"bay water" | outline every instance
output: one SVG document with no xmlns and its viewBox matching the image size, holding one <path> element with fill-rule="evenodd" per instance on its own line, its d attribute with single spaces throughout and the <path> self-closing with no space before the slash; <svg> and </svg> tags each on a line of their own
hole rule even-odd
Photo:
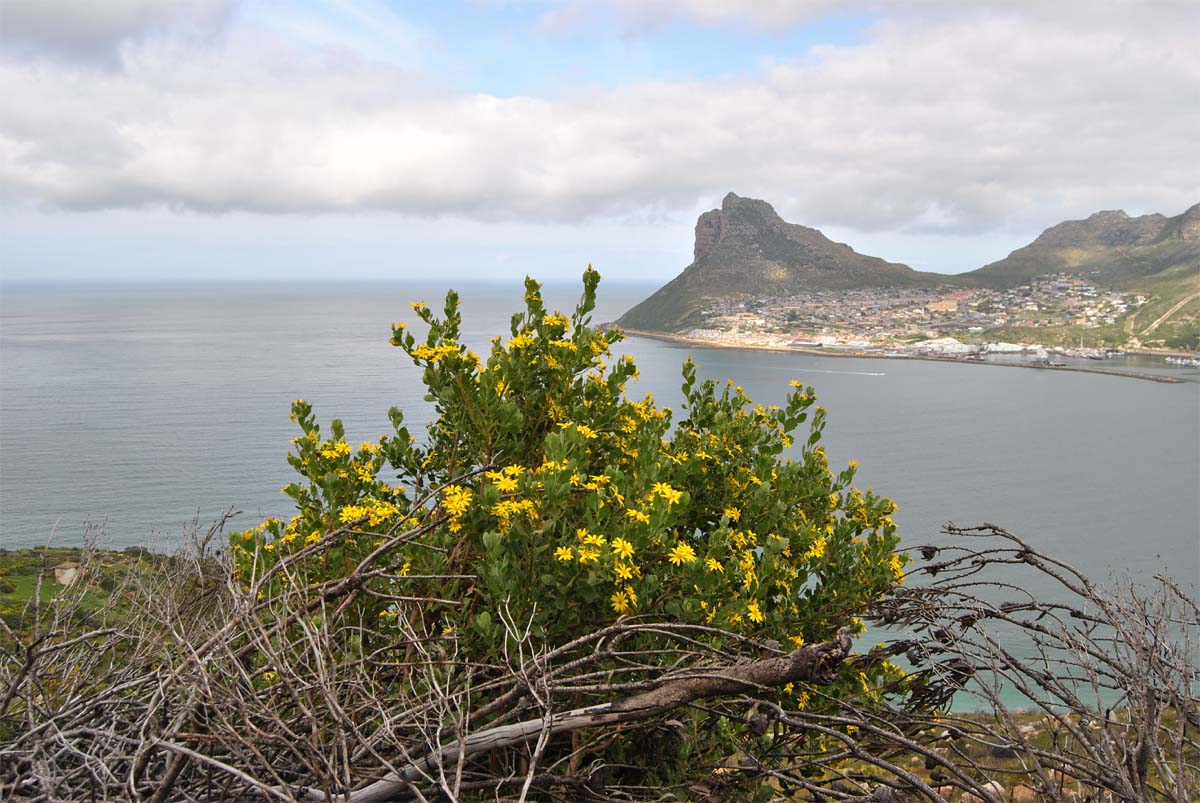
<svg viewBox="0 0 1200 803">
<path fill-rule="evenodd" d="M 287 416 L 292 399 L 307 398 L 322 422 L 340 416 L 353 443 L 388 432 L 387 409 L 396 404 L 418 426 L 431 416 L 417 370 L 402 352 L 388 345 L 390 321 L 403 320 L 422 331 L 407 302 L 420 299 L 437 308 L 448 282 L 325 283 L 144 286 L 5 286 L 0 294 L 0 547 L 79 544 L 87 521 L 103 524 L 103 545 L 119 548 L 139 543 L 167 550 L 194 516 L 205 522 L 234 507 L 241 528 L 291 511 L 279 488 L 294 476 L 284 458 L 294 430 Z M 762 404 L 781 403 L 793 379 L 813 386 L 830 415 L 824 442 L 835 468 L 853 458 L 861 463 L 857 481 L 896 500 L 905 543 L 940 543 L 942 523 L 997 523 L 1098 577 L 1117 571 L 1142 579 L 1164 570 L 1194 593 L 1200 574 L 1200 372 L 1143 360 L 1143 369 L 1171 372 L 1186 382 L 1166 384 L 1109 376 L 924 361 L 854 359 L 688 347 L 632 337 L 620 346 L 642 369 L 631 394 L 653 392 L 661 404 L 678 406 L 681 363 L 690 353 L 702 378 L 731 378 Z M 521 283 L 456 283 L 462 295 L 466 342 L 484 354 L 489 337 L 507 332 L 509 317 L 521 307 Z M 653 291 L 653 285 L 602 285 L 595 322 L 611 320 Z M 579 294 L 579 285 L 546 286 L 547 304 L 569 312 Z"/>
</svg>

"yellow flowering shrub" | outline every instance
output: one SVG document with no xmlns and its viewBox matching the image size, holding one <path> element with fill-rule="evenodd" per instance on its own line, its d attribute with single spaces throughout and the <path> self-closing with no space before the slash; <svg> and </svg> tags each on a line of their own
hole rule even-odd
<svg viewBox="0 0 1200 803">
<path fill-rule="evenodd" d="M 393 324 L 391 342 L 419 366 L 435 418 L 420 441 L 411 436 L 398 409 L 389 411 L 395 432 L 353 449 L 336 419 L 325 438 L 307 402 L 295 401 L 291 413 L 300 430 L 288 459 L 301 478 L 283 490 L 297 502 L 291 521 L 271 520 L 232 539 L 242 578 L 260 577 L 284 556 L 307 550 L 295 573 L 271 588 L 337 577 L 381 545 L 390 545 L 381 565 L 404 569 L 404 587 L 386 589 L 393 598 L 420 599 L 420 620 L 455 634 L 461 650 L 481 662 L 500 662 L 505 635 L 498 612 L 506 611 L 550 648 L 623 616 L 671 617 L 794 646 L 826 640 L 844 626 L 862 629 L 856 617 L 904 579 L 891 501 L 853 487 L 855 465 L 834 472 L 819 442 L 827 419 L 812 390 L 794 382 L 783 406 L 757 407 L 738 386 L 698 380 L 691 360 L 683 364 L 682 407 L 678 412 L 625 393 L 638 372 L 632 360 L 611 354 L 622 334 L 589 325 L 600 274 L 588 268 L 581 301 L 571 316 L 545 309 L 537 282 L 526 280 L 525 307 L 482 359 L 461 344 L 462 325 L 456 293 L 448 293 L 441 317 L 419 302 L 413 306 L 426 328 L 423 339 L 403 325 Z M 385 628 L 397 605 L 384 594 L 361 598 L 362 614 Z M 848 692 L 860 692 L 857 673 L 844 679 Z"/>
</svg>

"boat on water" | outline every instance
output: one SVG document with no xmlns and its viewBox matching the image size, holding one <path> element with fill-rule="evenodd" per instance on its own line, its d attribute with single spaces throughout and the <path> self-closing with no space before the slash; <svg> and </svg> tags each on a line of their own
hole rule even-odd
<svg viewBox="0 0 1200 803">
<path fill-rule="evenodd" d="M 1113 356 L 1109 349 L 1094 347 L 1083 347 L 1083 337 L 1081 335 L 1079 346 L 1059 349 L 1059 353 L 1070 357 L 1103 360 Z"/>
<path fill-rule="evenodd" d="M 1066 356 L 1099 360 L 1105 359 L 1110 355 L 1106 350 L 1097 348 L 1080 347 L 1078 348 L 1072 348 L 1064 349 L 1060 352 Z"/>
<path fill-rule="evenodd" d="M 1200 357 L 1170 356 L 1165 358 L 1165 362 L 1173 365 L 1185 367 L 1200 367 Z"/>
</svg>

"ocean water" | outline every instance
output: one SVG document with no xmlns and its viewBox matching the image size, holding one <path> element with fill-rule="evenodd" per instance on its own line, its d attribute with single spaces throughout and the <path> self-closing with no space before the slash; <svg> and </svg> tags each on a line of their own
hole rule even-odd
<svg viewBox="0 0 1200 803">
<path fill-rule="evenodd" d="M 391 284 L 206 285 L 163 287 L 5 287 L 0 295 L 0 547 L 80 543 L 85 520 L 103 524 L 104 544 L 169 546 L 193 516 L 209 521 L 230 507 L 242 512 L 236 522 L 248 527 L 266 515 L 288 515 L 290 501 L 277 490 L 293 476 L 284 458 L 293 429 L 287 414 L 293 398 L 308 398 L 322 421 L 341 416 L 354 442 L 388 432 L 387 408 L 398 404 L 414 424 L 429 418 L 417 369 L 387 342 L 392 319 L 418 324 L 407 303 L 418 298 L 438 307 L 445 285 Z M 702 377 L 731 378 L 764 405 L 781 402 L 792 379 L 813 385 L 830 414 L 824 442 L 833 462 L 860 461 L 859 483 L 894 498 L 900 507 L 897 519 L 907 543 L 942 542 L 941 524 L 998 523 L 1099 578 L 1116 571 L 1143 579 L 1163 570 L 1193 590 L 1200 581 L 1200 385 L 1196 369 L 1169 369 L 1189 382 L 1174 385 L 1086 374 L 916 361 L 852 359 L 683 347 L 647 339 L 630 339 L 621 346 L 638 361 L 642 376 L 632 393 L 652 392 L 668 406 L 679 402 L 680 364 L 690 352 Z M 513 283 L 461 285 L 467 340 L 478 349 L 507 329 L 509 316 L 521 306 L 522 287 Z M 612 320 L 651 291 L 651 286 L 602 286 L 596 321 Z M 565 310 L 573 306 L 578 286 L 547 286 L 547 302 Z"/>
</svg>

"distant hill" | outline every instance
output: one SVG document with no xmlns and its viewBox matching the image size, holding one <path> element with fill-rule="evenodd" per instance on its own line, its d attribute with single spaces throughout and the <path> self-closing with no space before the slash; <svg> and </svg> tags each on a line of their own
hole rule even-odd
<svg viewBox="0 0 1200 803">
<path fill-rule="evenodd" d="M 948 275 L 916 271 L 908 266 L 857 253 L 847 245 L 831 241 L 818 230 L 783 221 L 768 202 L 727 194 L 720 208 L 701 215 L 695 228 L 694 260 L 681 274 L 622 316 L 617 325 L 632 329 L 669 332 L 682 331 L 701 322 L 699 313 L 707 301 L 784 296 L 806 291 L 940 286 L 1006 288 L 1022 284 L 1037 276 L 1058 273 L 1084 274 L 1095 285 L 1116 289 L 1145 291 L 1173 302 L 1200 288 L 1200 203 L 1173 218 L 1157 214 L 1131 217 L 1122 211 L 1101 211 L 1086 219 L 1060 223 L 1003 259 L 966 274 Z"/>
<path fill-rule="evenodd" d="M 680 275 L 624 315 L 617 323 L 623 327 L 654 331 L 679 331 L 697 323 L 697 312 L 706 300 L 752 298 L 817 290 L 843 290 L 872 287 L 926 287 L 955 282 L 954 277 L 916 271 L 908 266 L 857 253 L 845 244 L 833 242 L 815 229 L 785 222 L 767 202 L 728 193 L 719 208 L 702 214 L 697 222 L 693 261 Z"/>
<path fill-rule="evenodd" d="M 1171 218 L 1156 213 L 1132 218 L 1122 211 L 1101 211 L 1083 220 L 1066 221 L 1048 229 L 1029 245 L 1012 252 L 1008 257 L 960 276 L 966 281 L 977 286 L 1002 288 L 1019 285 L 1036 276 L 1052 273 L 1086 274 L 1097 285 L 1116 288 L 1141 287 L 1148 281 L 1184 277 L 1200 272 L 1200 203 Z"/>
</svg>

